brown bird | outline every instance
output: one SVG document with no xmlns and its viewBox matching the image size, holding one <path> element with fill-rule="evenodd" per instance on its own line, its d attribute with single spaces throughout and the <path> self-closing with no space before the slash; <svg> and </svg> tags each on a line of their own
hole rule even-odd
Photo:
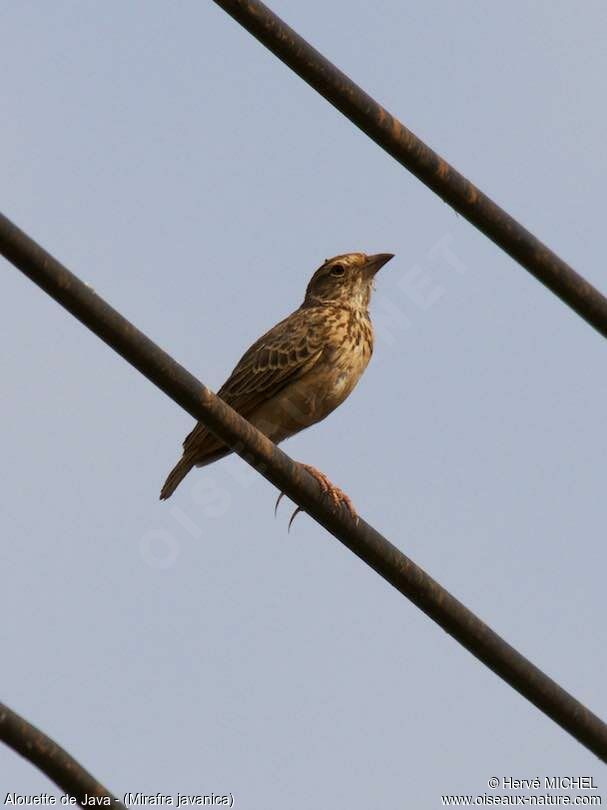
<svg viewBox="0 0 607 810">
<path fill-rule="evenodd" d="M 373 348 L 373 334 L 368 309 L 375 273 L 394 256 L 388 253 L 368 256 L 363 253 L 349 253 L 326 260 L 314 274 L 307 287 L 304 301 L 298 309 L 257 340 L 243 356 L 218 393 L 221 398 L 274 442 L 278 443 L 323 419 L 345 400 L 354 388 L 369 362 Z M 183 442 L 183 456 L 168 476 L 160 494 L 161 499 L 169 498 L 190 469 L 207 465 L 233 452 L 199 422 Z M 305 469 L 315 478 L 336 507 L 343 504 L 356 516 L 349 498 L 316 469 L 304 464 Z"/>
</svg>

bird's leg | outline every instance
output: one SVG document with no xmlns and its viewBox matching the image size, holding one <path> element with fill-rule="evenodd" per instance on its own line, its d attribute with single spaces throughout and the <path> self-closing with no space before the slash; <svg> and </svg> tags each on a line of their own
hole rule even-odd
<svg viewBox="0 0 607 810">
<path fill-rule="evenodd" d="M 300 462 L 301 466 L 318 482 L 324 494 L 328 496 L 332 502 L 335 509 L 337 509 L 341 506 L 345 506 L 354 520 L 358 520 L 358 516 L 351 500 L 343 491 L 332 483 L 325 474 L 321 472 L 313 466 Z"/>
<path fill-rule="evenodd" d="M 312 466 L 299 462 L 302 467 L 317 481 L 323 493 L 328 496 L 334 508 L 337 509 L 344 505 L 354 520 L 358 523 L 358 516 L 350 498 L 339 488 L 332 484 L 327 476 Z M 289 530 L 294 519 L 299 512 L 303 510 L 298 506 L 290 518 L 288 526 Z M 275 516 L 279 503 L 284 495 L 281 491 L 275 505 Z"/>
</svg>

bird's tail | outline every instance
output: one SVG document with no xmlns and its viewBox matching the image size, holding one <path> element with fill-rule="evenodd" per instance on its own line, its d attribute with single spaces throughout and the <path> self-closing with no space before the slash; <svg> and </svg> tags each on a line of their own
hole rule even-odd
<svg viewBox="0 0 607 810">
<path fill-rule="evenodd" d="M 160 500 L 168 499 L 195 464 L 194 460 L 188 455 L 184 455 L 171 471 L 168 476 L 160 492 Z"/>
</svg>

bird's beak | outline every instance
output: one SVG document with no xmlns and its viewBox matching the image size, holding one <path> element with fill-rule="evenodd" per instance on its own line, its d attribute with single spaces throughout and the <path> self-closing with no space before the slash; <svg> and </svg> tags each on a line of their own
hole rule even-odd
<svg viewBox="0 0 607 810">
<path fill-rule="evenodd" d="M 389 261 L 394 257 L 394 254 L 386 253 L 378 254 L 368 256 L 365 265 L 365 271 L 372 277 Z"/>
</svg>

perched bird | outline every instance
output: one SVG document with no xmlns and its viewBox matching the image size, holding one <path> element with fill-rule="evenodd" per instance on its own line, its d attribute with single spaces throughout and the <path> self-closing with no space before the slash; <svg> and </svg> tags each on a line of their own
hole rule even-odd
<svg viewBox="0 0 607 810">
<path fill-rule="evenodd" d="M 302 305 L 255 342 L 244 355 L 219 391 L 217 395 L 272 440 L 277 443 L 322 420 L 344 401 L 354 388 L 369 362 L 373 348 L 373 334 L 368 309 L 375 273 L 394 256 L 387 253 L 368 256 L 363 253 L 349 253 L 326 260 L 310 279 Z M 199 422 L 183 442 L 183 456 L 168 476 L 160 494 L 161 499 L 168 499 L 191 468 L 208 465 L 232 452 Z M 305 469 L 315 478 L 336 507 L 343 504 L 356 516 L 349 498 L 316 469 L 304 464 Z"/>
</svg>

